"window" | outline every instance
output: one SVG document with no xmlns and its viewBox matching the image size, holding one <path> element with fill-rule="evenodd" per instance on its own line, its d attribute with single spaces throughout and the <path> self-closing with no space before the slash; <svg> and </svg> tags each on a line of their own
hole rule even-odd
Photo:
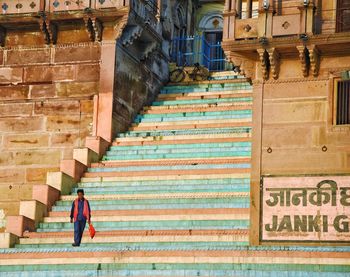
<svg viewBox="0 0 350 277">
<path fill-rule="evenodd" d="M 337 6 L 336 25 L 336 32 L 350 32 L 350 0 L 337 0 Z"/>
<path fill-rule="evenodd" d="M 335 105 L 336 103 L 335 111 L 336 117 L 335 121 L 337 125 L 349 125 L 350 123 L 350 79 L 346 80 L 340 80 L 336 82 L 336 86 Z"/>
<path fill-rule="evenodd" d="M 255 18 L 259 17 L 258 16 L 259 2 L 258 0 L 240 0 L 238 1 L 237 2 L 237 11 L 238 11 L 240 15 L 240 19 Z"/>
</svg>

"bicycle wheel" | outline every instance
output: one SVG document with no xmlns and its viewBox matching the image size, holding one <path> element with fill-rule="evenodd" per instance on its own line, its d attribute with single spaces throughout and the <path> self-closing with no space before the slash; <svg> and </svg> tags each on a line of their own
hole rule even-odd
<svg viewBox="0 0 350 277">
<path fill-rule="evenodd" d="M 209 73 L 208 69 L 204 67 L 200 67 L 196 75 L 195 74 L 195 79 L 198 81 L 208 80 L 209 74 Z"/>
<path fill-rule="evenodd" d="M 181 69 L 175 69 L 174 71 L 170 72 L 170 81 L 174 83 L 182 82 L 185 79 L 186 75 L 185 71 Z"/>
</svg>

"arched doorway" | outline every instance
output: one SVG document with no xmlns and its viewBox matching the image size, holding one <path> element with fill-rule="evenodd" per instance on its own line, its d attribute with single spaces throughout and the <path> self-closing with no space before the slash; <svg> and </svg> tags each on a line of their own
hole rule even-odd
<svg viewBox="0 0 350 277">
<path fill-rule="evenodd" d="M 223 36 L 223 16 L 221 11 L 214 11 L 209 13 L 205 14 L 199 23 L 198 29 L 201 33 L 203 37 L 203 49 L 204 57 L 211 57 L 206 62 L 207 67 L 212 71 L 216 71 L 223 70 L 225 66 L 224 57 L 224 53 L 221 44 Z"/>
</svg>

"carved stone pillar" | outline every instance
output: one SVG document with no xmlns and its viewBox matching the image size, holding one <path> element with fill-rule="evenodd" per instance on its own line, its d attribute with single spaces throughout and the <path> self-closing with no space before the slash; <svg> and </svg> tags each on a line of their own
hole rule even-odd
<svg viewBox="0 0 350 277">
<path fill-rule="evenodd" d="M 315 6 L 314 4 L 311 0 L 310 3 L 309 2 L 308 6 L 303 6 L 299 7 L 299 8 L 301 15 L 300 33 L 305 34 L 309 34 L 309 35 L 313 34 L 315 21 L 314 22 L 315 18 L 314 14 Z"/>
<path fill-rule="evenodd" d="M 260 5 L 258 20 L 258 35 L 259 37 L 263 37 L 272 38 L 272 34 L 273 12 L 274 11 L 273 7 L 272 0 L 266 0 L 260 1 Z M 268 1 L 265 3 L 268 3 L 268 8 L 264 8 L 264 2 L 265 1 Z"/>
<path fill-rule="evenodd" d="M 235 27 L 237 14 L 236 7 L 236 0 L 226 0 L 226 7 L 230 9 L 224 12 L 224 20 L 223 37 L 224 41 L 225 39 L 234 40 L 235 38 Z"/>
</svg>

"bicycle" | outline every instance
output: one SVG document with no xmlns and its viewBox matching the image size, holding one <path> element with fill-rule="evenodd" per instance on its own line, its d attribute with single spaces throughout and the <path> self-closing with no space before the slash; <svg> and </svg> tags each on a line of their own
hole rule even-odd
<svg viewBox="0 0 350 277">
<path fill-rule="evenodd" d="M 199 81 L 208 80 L 209 74 L 209 70 L 203 66 L 202 67 L 199 63 L 195 63 L 194 66 L 193 70 L 191 72 L 186 70 L 184 66 L 178 68 L 170 72 L 170 81 L 174 83 L 178 83 L 183 81 L 186 77 L 186 73 L 193 81 Z"/>
</svg>

